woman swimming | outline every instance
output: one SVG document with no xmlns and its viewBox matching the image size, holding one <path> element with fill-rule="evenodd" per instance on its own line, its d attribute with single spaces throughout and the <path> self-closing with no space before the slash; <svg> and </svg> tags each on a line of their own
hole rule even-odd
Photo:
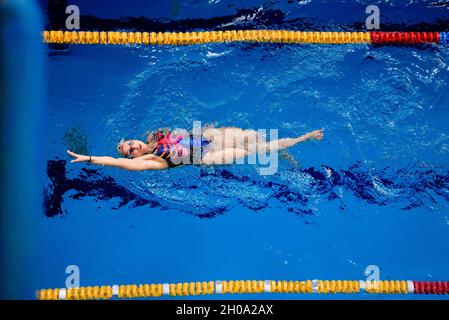
<svg viewBox="0 0 449 320">
<path fill-rule="evenodd" d="M 276 152 L 290 147 L 298 143 L 310 140 L 321 140 L 324 133 L 323 129 L 313 131 L 296 138 L 285 138 L 268 142 L 261 141 L 259 133 L 254 130 L 245 130 L 234 127 L 224 127 L 222 128 L 209 128 L 196 135 L 184 132 L 170 131 L 166 129 L 159 130 L 149 135 L 146 142 L 138 140 L 121 140 L 117 146 L 117 150 L 122 157 L 116 158 L 105 156 L 97 156 L 79 155 L 67 149 L 67 153 L 74 158 L 71 162 L 87 162 L 98 165 L 118 167 L 122 169 L 135 171 L 152 170 L 160 170 L 187 164 L 212 165 L 230 164 L 255 152 Z"/>
</svg>

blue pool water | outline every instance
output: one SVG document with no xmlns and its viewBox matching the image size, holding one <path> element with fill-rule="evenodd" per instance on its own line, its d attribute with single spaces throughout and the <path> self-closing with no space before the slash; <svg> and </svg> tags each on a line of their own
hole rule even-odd
<svg viewBox="0 0 449 320">
<path fill-rule="evenodd" d="M 369 265 L 378 265 L 381 279 L 410 279 L 434 281 L 449 279 L 449 140 L 448 117 L 449 48 L 441 46 L 404 47 L 250 44 L 210 44 L 195 46 L 165 47 L 139 46 L 76 46 L 65 54 L 48 55 L 48 141 L 46 150 L 47 178 L 44 185 L 43 213 L 40 219 L 39 248 L 32 259 L 38 260 L 30 285 L 33 289 L 64 286 L 66 265 L 77 265 L 81 272 L 81 285 L 129 284 L 244 279 L 365 279 L 364 270 Z M 208 167 L 190 166 L 155 172 L 126 172 L 110 168 L 70 163 L 64 151 L 69 148 L 89 154 L 116 156 L 115 145 L 123 137 L 142 138 L 147 131 L 161 127 L 191 128 L 193 121 L 246 128 L 279 129 L 279 137 L 294 137 L 315 129 L 325 128 L 325 140 L 297 145 L 290 149 L 290 160 L 280 159 L 278 172 L 270 176 L 260 176 L 257 165 L 241 165 Z M 356 30 L 352 21 L 364 21 L 361 1 L 356 3 L 346 21 L 327 7 L 321 11 L 318 1 L 301 1 L 290 4 L 286 1 L 280 9 L 278 4 L 248 5 L 244 8 L 257 15 L 246 21 L 231 19 L 232 26 L 264 27 L 276 12 L 284 14 L 283 20 L 272 22 L 290 28 L 304 24 L 327 30 Z M 219 1 L 207 1 L 197 5 L 197 11 L 184 10 L 184 3 L 171 21 L 201 17 L 206 18 L 235 14 L 238 8 Z M 403 8 L 412 14 L 409 23 L 434 22 L 434 16 L 448 16 L 449 8 L 439 7 L 425 16 L 413 16 L 413 2 L 406 1 Z M 326 298 L 330 296 L 284 295 L 247 295 L 224 298 Z M 90 11 L 89 14 L 107 18 L 119 17 L 121 12 Z M 360 295 L 334 298 L 402 298 L 406 296 Z M 389 23 L 395 22 L 392 6 L 385 4 Z M 146 16 L 166 11 L 163 5 Z M 33 297 L 31 289 L 24 297 Z M 125 10 L 123 15 L 137 15 Z"/>
</svg>

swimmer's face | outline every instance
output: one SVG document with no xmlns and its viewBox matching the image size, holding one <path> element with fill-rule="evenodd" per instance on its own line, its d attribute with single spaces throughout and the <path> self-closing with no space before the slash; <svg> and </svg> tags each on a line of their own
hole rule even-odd
<svg viewBox="0 0 449 320">
<path fill-rule="evenodd" d="M 141 156 L 147 153 L 146 147 L 145 143 L 139 140 L 126 140 L 122 145 L 121 150 L 121 154 L 126 157 L 130 157 L 133 158 Z"/>
</svg>

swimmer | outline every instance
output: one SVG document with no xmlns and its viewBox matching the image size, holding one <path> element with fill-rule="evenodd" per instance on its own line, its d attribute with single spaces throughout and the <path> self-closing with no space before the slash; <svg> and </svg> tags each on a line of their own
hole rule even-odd
<svg viewBox="0 0 449 320">
<path fill-rule="evenodd" d="M 117 146 L 117 150 L 121 157 L 117 158 L 105 156 L 94 156 L 77 154 L 67 149 L 67 153 L 74 158 L 71 163 L 86 162 L 97 165 L 110 166 L 133 171 L 156 170 L 166 169 L 188 164 L 209 165 L 217 165 L 230 164 L 255 152 L 277 152 L 309 140 L 322 140 L 324 133 L 324 129 L 312 131 L 296 138 L 285 138 L 268 142 L 260 138 L 256 130 L 246 130 L 234 127 L 223 127 L 221 128 L 208 128 L 204 130 L 197 136 L 190 133 L 173 131 L 166 129 L 160 129 L 150 134 L 145 142 L 138 140 L 121 140 Z"/>
</svg>

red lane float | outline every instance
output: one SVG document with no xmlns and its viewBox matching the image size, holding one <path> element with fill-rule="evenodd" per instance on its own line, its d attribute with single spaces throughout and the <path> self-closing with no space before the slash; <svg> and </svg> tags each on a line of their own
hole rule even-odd
<svg viewBox="0 0 449 320">
<path fill-rule="evenodd" d="M 433 282 L 413 281 L 414 289 L 414 293 L 417 294 L 449 294 L 449 282 Z"/>
<path fill-rule="evenodd" d="M 371 32 L 370 35 L 372 44 L 411 44 L 434 43 L 440 43 L 440 32 Z"/>
</svg>

